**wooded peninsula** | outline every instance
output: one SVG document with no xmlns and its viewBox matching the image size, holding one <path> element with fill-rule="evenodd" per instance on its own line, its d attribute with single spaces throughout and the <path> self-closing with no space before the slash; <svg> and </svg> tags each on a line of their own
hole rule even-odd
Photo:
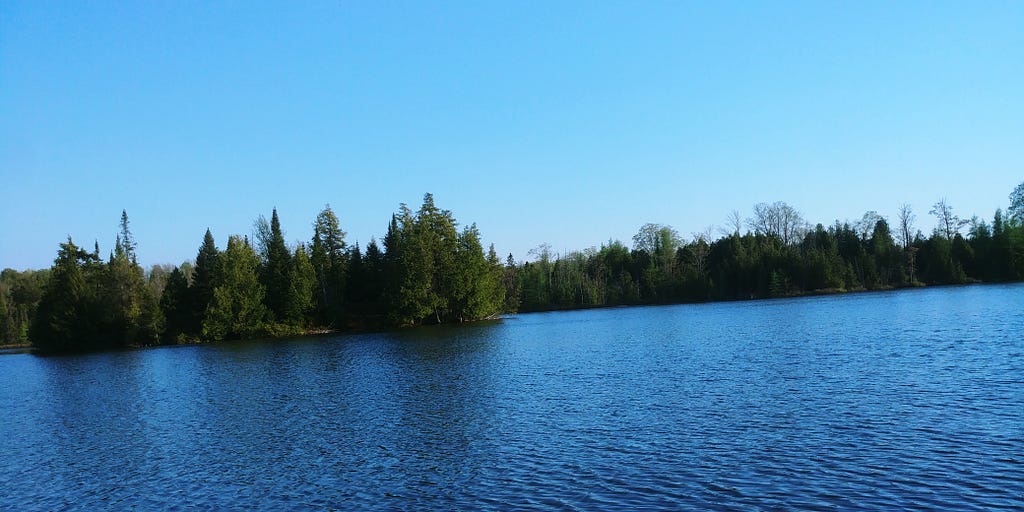
<svg viewBox="0 0 1024 512">
<path fill-rule="evenodd" d="M 0 272 L 0 345 L 29 345 L 41 352 L 63 352 L 297 335 L 336 330 L 358 330 L 479 320 L 507 313 L 624 305 L 659 304 L 766 298 L 944 284 L 1024 280 L 1024 182 L 1014 188 L 1006 214 L 998 208 L 991 221 L 959 218 L 945 199 L 935 203 L 929 213 L 937 218 L 937 228 L 927 237 L 915 228 L 916 214 L 903 204 L 894 223 L 871 211 L 857 221 L 810 226 L 796 209 L 783 202 L 756 204 L 749 219 L 734 211 L 716 240 L 710 228 L 686 240 L 669 225 L 645 224 L 633 238 L 632 248 L 613 240 L 597 248 L 554 255 L 547 244 L 534 249 L 527 263 L 499 257 L 492 244 L 485 252 L 475 223 L 461 228 L 451 212 L 438 208 L 429 192 L 417 212 L 402 204 L 391 218 L 381 244 L 372 239 L 365 248 L 348 245 L 338 218 L 328 205 L 316 216 L 312 240 L 289 247 L 284 241 L 277 210 L 255 221 L 253 237 L 231 235 L 221 251 L 208 228 L 194 260 L 177 266 L 157 265 L 145 271 L 136 260 L 136 243 L 124 211 L 112 251 L 104 260 L 97 241 L 90 252 L 71 240 L 61 243 L 53 266 L 48 270 Z"/>
</svg>

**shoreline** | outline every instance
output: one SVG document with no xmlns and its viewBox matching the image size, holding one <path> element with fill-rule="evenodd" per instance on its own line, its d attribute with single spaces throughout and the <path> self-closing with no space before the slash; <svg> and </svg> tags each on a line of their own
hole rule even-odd
<svg viewBox="0 0 1024 512">
<path fill-rule="evenodd" d="M 842 290 L 816 290 L 812 292 L 794 293 L 776 297 L 758 297 L 696 301 L 603 305 L 557 308 L 506 313 L 494 318 L 481 319 L 476 321 L 438 324 L 408 325 L 387 326 L 383 325 L 371 326 L 354 322 L 350 328 L 312 328 L 297 334 L 278 336 L 245 338 L 216 341 L 195 340 L 186 342 L 146 345 L 136 345 L 115 349 L 92 351 L 40 352 L 29 343 L 13 344 L 0 346 L 0 355 L 27 353 L 40 356 L 56 356 L 168 347 L 178 347 L 202 345 L 216 345 L 230 343 L 270 341 L 337 335 L 349 335 L 381 333 L 421 327 L 468 325 L 519 315 L 587 310 L 722 303 L 765 301 L 783 299 L 806 298 L 925 289 L 930 288 L 1000 285 L 1024 283 L 1024 281 L 1005 281 L 995 282 L 973 281 L 964 283 L 928 285 L 920 283 L 913 285 L 872 289 Z"/>
</svg>

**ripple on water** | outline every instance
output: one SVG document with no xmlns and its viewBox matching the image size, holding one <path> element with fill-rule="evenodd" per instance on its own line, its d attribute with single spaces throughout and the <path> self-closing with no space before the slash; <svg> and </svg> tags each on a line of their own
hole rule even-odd
<svg viewBox="0 0 1024 512">
<path fill-rule="evenodd" d="M 0 509 L 34 510 L 150 509 L 409 510 L 414 509 L 587 510 L 693 509 L 782 510 L 1019 510 L 1024 508 L 1024 439 L 1019 421 L 1024 407 L 1024 316 L 1016 306 L 1024 287 L 1015 285 L 937 289 L 778 301 L 604 310 L 522 316 L 482 326 L 406 330 L 398 333 L 152 350 L 58 358 L 38 358 L 23 354 L 0 356 L 0 406 L 6 415 L 0 426 Z"/>
</svg>

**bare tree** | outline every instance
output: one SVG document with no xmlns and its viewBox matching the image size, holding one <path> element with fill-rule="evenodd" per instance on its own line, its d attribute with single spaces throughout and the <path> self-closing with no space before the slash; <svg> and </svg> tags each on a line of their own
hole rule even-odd
<svg viewBox="0 0 1024 512">
<path fill-rule="evenodd" d="M 968 222 L 961 219 L 953 213 L 953 209 L 948 203 L 945 197 L 933 205 L 932 209 L 929 213 L 937 217 L 939 224 L 936 229 L 939 233 L 947 239 L 951 241 L 960 230 Z"/>
<path fill-rule="evenodd" d="M 912 242 L 912 234 L 914 230 L 913 224 L 916 219 L 916 215 L 912 211 L 912 207 L 908 204 L 905 203 L 900 206 L 898 213 L 898 220 L 902 245 L 904 249 L 908 248 Z"/>
<path fill-rule="evenodd" d="M 872 234 L 876 225 L 881 220 L 885 219 L 875 211 L 872 210 L 865 213 L 860 220 L 855 223 L 855 228 L 858 232 L 862 241 L 867 241 Z"/>
<path fill-rule="evenodd" d="M 754 216 L 748 220 L 748 225 L 757 233 L 764 235 L 777 237 L 786 245 L 798 242 L 807 231 L 807 225 L 798 211 L 784 202 L 778 201 L 772 204 L 764 203 L 759 203 L 754 206 Z"/>
<path fill-rule="evenodd" d="M 710 248 L 713 226 L 708 226 L 703 231 L 692 233 L 693 238 L 692 249 L 692 253 L 694 261 L 694 265 L 699 276 L 704 277 L 706 270 L 706 260 L 710 253 Z"/>
<path fill-rule="evenodd" d="M 734 235 L 739 236 L 743 226 L 743 221 L 740 212 L 734 209 L 726 216 L 724 228 L 719 229 L 723 236 L 730 236 Z"/>
</svg>

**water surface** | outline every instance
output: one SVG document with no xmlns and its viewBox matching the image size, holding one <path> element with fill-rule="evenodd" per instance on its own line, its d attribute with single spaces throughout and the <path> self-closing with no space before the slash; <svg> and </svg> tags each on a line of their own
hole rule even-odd
<svg viewBox="0 0 1024 512">
<path fill-rule="evenodd" d="M 142 350 L 67 357 L 0 355 L 0 509 L 293 509 L 502 510 L 689 509 L 875 509 L 1020 510 L 1024 502 L 1024 285 L 954 287 L 800 299 L 530 314 L 473 326 L 412 329 L 391 333 Z"/>
</svg>

